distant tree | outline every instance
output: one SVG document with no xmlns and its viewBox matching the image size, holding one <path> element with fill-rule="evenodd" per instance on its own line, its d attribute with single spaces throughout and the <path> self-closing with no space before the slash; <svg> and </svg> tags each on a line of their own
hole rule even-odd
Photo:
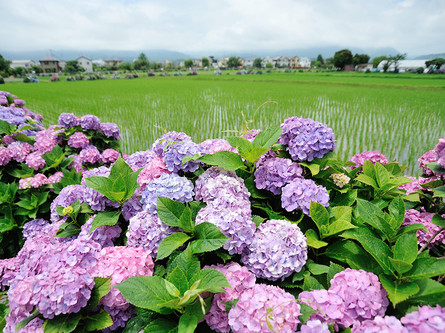
<svg viewBox="0 0 445 333">
<path fill-rule="evenodd" d="M 406 53 L 404 54 L 398 54 L 394 56 L 387 57 L 387 62 L 384 64 L 383 69 L 386 73 L 391 66 L 392 65 L 394 65 L 394 73 L 398 73 L 399 69 L 398 67 L 400 61 L 405 59 L 406 57 Z"/>
<path fill-rule="evenodd" d="M 372 62 L 373 64 L 373 68 L 377 68 L 380 63 L 385 60 L 388 60 L 388 57 L 386 56 L 381 56 L 373 58 Z"/>
<path fill-rule="evenodd" d="M 209 67 L 210 63 L 209 59 L 207 57 L 203 57 L 201 60 L 202 64 L 202 67 Z"/>
<path fill-rule="evenodd" d="M 35 72 L 37 74 L 43 73 L 43 70 L 41 66 L 37 65 L 33 65 L 31 68 L 31 71 Z"/>
<path fill-rule="evenodd" d="M 140 53 L 138 57 L 133 63 L 133 65 L 134 69 L 143 71 L 148 70 L 150 66 L 150 62 L 149 62 L 145 53 Z"/>
<path fill-rule="evenodd" d="M 229 58 L 227 62 L 227 66 L 232 68 L 236 68 L 240 66 L 242 66 L 241 59 L 239 57 L 233 56 Z"/>
<path fill-rule="evenodd" d="M 67 61 L 65 66 L 63 72 L 68 74 L 72 74 L 81 72 L 81 68 L 78 63 L 77 60 L 70 60 L 72 61 Z"/>
<path fill-rule="evenodd" d="M 25 74 L 26 74 L 26 69 L 23 67 L 17 67 L 13 69 L 10 69 L 11 74 L 15 76 L 16 77 L 21 76 Z"/>
<path fill-rule="evenodd" d="M 256 68 L 262 68 L 262 59 L 260 58 L 255 58 L 253 62 L 253 67 Z"/>
<path fill-rule="evenodd" d="M 443 65 L 445 64 L 445 59 L 443 58 L 434 58 L 436 59 L 429 60 L 425 62 L 426 67 L 434 66 L 438 69 Z"/>
<path fill-rule="evenodd" d="M 124 70 L 131 71 L 132 69 L 133 68 L 131 63 L 129 62 L 125 62 L 121 63 L 118 67 L 119 70 Z"/>
<path fill-rule="evenodd" d="M 272 69 L 273 67 L 272 63 L 267 63 L 265 67 L 268 69 Z"/>
<path fill-rule="evenodd" d="M 344 71 L 344 67 L 349 64 L 353 64 L 352 59 L 353 59 L 351 51 L 347 49 L 345 49 L 335 52 L 333 59 L 334 66 Z"/>
<path fill-rule="evenodd" d="M 144 54 L 146 53 L 140 53 L 137 60 L 146 61 L 148 61 L 148 59 L 146 55 Z"/>
<path fill-rule="evenodd" d="M 4 76 L 7 76 L 9 74 L 10 66 L 11 61 L 4 59 L 2 55 L 0 53 L 0 75 L 1 77 L 3 73 Z"/>
<path fill-rule="evenodd" d="M 184 66 L 187 68 L 192 68 L 194 63 L 193 60 L 194 59 L 186 59 L 184 62 Z"/>
<path fill-rule="evenodd" d="M 323 58 L 321 54 L 320 53 L 317 57 L 317 61 L 321 63 L 323 66 L 324 64 L 325 63 Z"/>
<path fill-rule="evenodd" d="M 353 61 L 354 66 L 356 66 L 360 64 L 364 64 L 369 62 L 370 56 L 365 54 L 358 54 L 356 53 L 353 57 L 352 61 Z"/>
</svg>

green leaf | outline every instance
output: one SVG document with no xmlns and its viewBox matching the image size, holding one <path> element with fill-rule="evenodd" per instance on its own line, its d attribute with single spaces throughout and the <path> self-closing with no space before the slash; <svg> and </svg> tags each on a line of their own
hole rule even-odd
<svg viewBox="0 0 445 333">
<path fill-rule="evenodd" d="M 184 295 L 185 292 L 190 289 L 191 285 L 196 281 L 189 279 L 188 280 L 184 271 L 178 266 L 177 265 L 169 275 L 168 277 L 168 281 L 174 285 L 177 289 L 178 291 L 178 295 L 173 295 L 171 296 L 178 297 Z"/>
<path fill-rule="evenodd" d="M 329 223 L 329 212 L 324 206 L 317 202 L 311 201 L 310 208 L 310 216 L 317 226 L 321 238 L 324 238 L 324 235 L 328 233 Z"/>
<path fill-rule="evenodd" d="M 210 292 L 215 293 L 226 292 L 221 287 L 231 288 L 230 284 L 229 284 L 225 275 L 217 270 L 208 268 L 210 269 L 204 269 L 200 271 L 199 278 L 201 281 L 198 287 L 201 290 Z"/>
<path fill-rule="evenodd" d="M 398 231 L 397 236 L 398 237 L 399 237 L 404 234 L 414 232 L 418 230 L 423 230 L 427 232 L 429 232 L 428 231 L 424 225 L 419 223 L 415 223 L 417 224 L 413 224 L 405 226 L 404 226 Z"/>
<path fill-rule="evenodd" d="M 394 307 L 401 302 L 405 301 L 410 297 L 418 293 L 420 289 L 416 283 L 412 282 L 399 283 L 392 280 L 383 274 L 379 274 L 379 278 L 383 286 L 388 293 L 388 297 L 392 303 Z"/>
<path fill-rule="evenodd" d="M 422 184 L 420 184 L 422 188 L 429 189 L 433 189 L 442 185 L 443 185 L 443 181 L 439 179 L 440 180 L 436 180 L 432 181 Z"/>
<path fill-rule="evenodd" d="M 443 186 L 437 187 L 434 189 L 433 190 L 433 197 L 436 197 L 445 198 L 445 185 Z"/>
<path fill-rule="evenodd" d="M 192 219 L 192 212 L 190 208 L 186 206 L 186 207 L 180 217 L 180 226 L 184 231 L 189 233 L 193 232 L 194 228 L 194 222 Z"/>
<path fill-rule="evenodd" d="M 56 234 L 56 237 L 63 238 L 71 237 L 79 234 L 81 230 L 81 228 L 72 222 L 65 222 L 65 223 L 61 225 Z"/>
<path fill-rule="evenodd" d="M 407 233 L 400 236 L 397 240 L 393 250 L 394 254 L 393 258 L 397 260 L 403 261 L 411 264 L 416 260 L 417 256 L 418 248 L 417 241 L 417 237 L 415 233 Z"/>
<path fill-rule="evenodd" d="M 163 259 L 167 257 L 174 251 L 179 247 L 183 245 L 185 242 L 191 238 L 190 236 L 186 234 L 181 232 L 177 232 L 177 233 L 172 234 L 163 239 L 158 248 L 157 257 L 156 259 L 159 260 Z"/>
<path fill-rule="evenodd" d="M 252 143 L 254 146 L 258 146 L 260 147 L 269 149 L 271 146 L 277 142 L 282 133 L 282 131 L 281 127 L 274 127 L 276 128 L 271 128 L 264 130 L 257 134 L 255 138 Z"/>
<path fill-rule="evenodd" d="M 310 247 L 318 249 L 328 245 L 328 243 L 323 241 L 320 241 L 318 237 L 318 235 L 316 231 L 312 229 L 308 229 L 305 234 L 307 241 L 307 245 Z"/>
<path fill-rule="evenodd" d="M 177 333 L 178 331 L 178 324 L 173 321 L 169 320 L 165 318 L 158 318 L 148 324 L 144 330 L 144 333 Z"/>
<path fill-rule="evenodd" d="M 62 148 L 58 145 L 56 145 L 52 150 L 52 151 L 41 156 L 46 162 L 47 166 L 46 169 L 55 168 L 56 168 L 61 164 L 64 159 L 66 154 L 63 152 Z"/>
<path fill-rule="evenodd" d="M 444 218 L 438 214 L 435 214 L 432 219 L 431 223 L 442 227 L 445 227 L 445 218 Z"/>
<path fill-rule="evenodd" d="M 381 164 L 379 162 L 375 162 L 374 168 L 375 168 L 376 175 L 376 179 L 379 186 L 381 188 L 386 185 L 389 181 L 390 177 L 389 173 L 385 167 Z"/>
<path fill-rule="evenodd" d="M 395 219 L 397 223 L 394 229 L 399 229 L 402 224 L 404 220 L 405 214 L 405 205 L 402 198 L 398 197 L 391 201 L 391 202 L 389 206 L 388 205 L 388 209 L 391 214 Z"/>
<path fill-rule="evenodd" d="M 337 193 L 332 202 L 333 206 L 352 206 L 356 200 L 357 198 L 357 190 L 350 190 L 345 193 Z"/>
<path fill-rule="evenodd" d="M 360 174 L 356 177 L 356 181 L 357 180 L 365 184 L 372 186 L 374 188 L 378 188 L 378 186 L 375 180 L 367 175 L 365 174 Z"/>
<path fill-rule="evenodd" d="M 412 280 L 416 280 L 428 278 L 437 276 L 445 274 L 445 259 L 427 258 L 418 258 L 413 264 L 413 268 L 403 276 Z"/>
<path fill-rule="evenodd" d="M 261 223 L 262 223 L 267 220 L 267 219 L 257 215 L 252 215 L 252 220 L 255 224 L 257 228 Z"/>
<path fill-rule="evenodd" d="M 320 165 L 315 163 L 299 162 L 297 163 L 305 167 L 307 167 L 310 171 L 312 175 L 312 176 L 316 176 L 320 171 Z"/>
<path fill-rule="evenodd" d="M 182 280 L 185 285 L 184 290 L 188 290 L 198 278 L 197 277 L 200 271 L 200 263 L 198 259 L 193 255 L 189 245 L 182 253 L 181 253 L 168 265 L 167 270 L 167 279 L 171 282 L 173 281 L 170 277 L 177 267 L 181 271 L 183 275 Z M 172 282 L 179 288 L 181 290 L 176 283 Z M 175 277 L 177 274 L 175 272 Z"/>
<path fill-rule="evenodd" d="M 182 333 L 191 333 L 195 332 L 195 328 L 197 327 L 198 323 L 198 319 L 196 315 L 192 313 L 186 312 L 180 317 L 178 327 L 178 331 Z"/>
<path fill-rule="evenodd" d="M 10 125 L 9 123 L 3 120 L 0 120 L 0 134 L 5 134 L 9 135 L 11 134 L 11 130 Z"/>
<path fill-rule="evenodd" d="M 308 263 L 307 268 L 308 266 L 308 270 L 314 275 L 319 275 L 323 274 L 328 273 L 329 269 L 329 266 L 318 264 L 311 262 L 313 263 Z"/>
<path fill-rule="evenodd" d="M 44 323 L 43 327 L 45 333 L 69 333 L 74 331 L 78 324 L 81 318 L 80 313 L 71 313 L 69 314 L 61 315 L 57 316 L 52 319 L 47 319 Z"/>
<path fill-rule="evenodd" d="M 417 305 L 435 305 L 445 299 L 445 285 L 434 280 L 430 279 L 423 279 L 421 280 L 416 280 L 415 282 L 419 287 L 419 292 L 409 299 L 409 303 Z"/>
<path fill-rule="evenodd" d="M 10 230 L 14 229 L 14 228 L 18 226 L 12 220 L 8 219 L 0 219 L 0 233 L 3 233 Z"/>
<path fill-rule="evenodd" d="M 19 331 L 18 330 L 23 328 L 27 326 L 28 323 L 40 315 L 39 311 L 36 308 L 31 314 L 31 315 L 20 321 L 15 327 L 15 332 Z M 5 312 L 4 315 L 6 315 Z"/>
<path fill-rule="evenodd" d="M 303 288 L 304 291 L 317 290 L 321 289 L 325 289 L 325 288 L 317 279 L 312 276 L 308 274 L 306 274 L 304 279 Z"/>
<path fill-rule="evenodd" d="M 245 165 L 240 156 L 232 152 L 226 151 L 220 151 L 213 154 L 204 155 L 198 158 L 199 160 L 208 165 L 212 165 L 219 166 L 225 169 L 230 171 L 234 171 L 238 169 L 245 169 Z"/>
<path fill-rule="evenodd" d="M 95 284 L 93 289 L 91 293 L 91 296 L 89 300 L 87 305 L 87 309 L 91 310 L 97 307 L 101 299 L 109 293 L 111 289 L 111 277 L 106 278 L 102 277 L 94 277 Z"/>
<path fill-rule="evenodd" d="M 192 253 L 200 253 L 213 251 L 223 246 L 226 242 L 228 238 L 221 232 L 217 226 L 211 223 L 207 222 L 199 223 L 195 228 L 195 237 L 198 239 L 191 241 L 191 247 Z"/>
<path fill-rule="evenodd" d="M 385 223 L 385 216 L 381 210 L 373 204 L 367 201 L 361 199 L 357 199 L 357 205 L 355 209 L 356 211 L 356 216 L 362 219 L 366 223 L 378 230 L 388 238 L 392 235 L 394 231 L 388 223 Z"/>
<path fill-rule="evenodd" d="M 103 310 L 98 313 L 90 314 L 85 318 L 85 324 L 88 331 L 102 330 L 113 325 L 113 321 L 110 316 L 109 313 Z"/>
<path fill-rule="evenodd" d="M 121 214 L 121 212 L 119 211 L 107 211 L 105 212 L 98 212 L 93 221 L 89 232 L 90 234 L 96 229 L 101 226 L 105 225 L 112 226 L 116 225 Z"/>
<path fill-rule="evenodd" d="M 393 266 L 398 273 L 401 274 L 408 272 L 413 266 L 411 263 L 401 260 L 390 258 L 389 259 L 390 261 Z"/>
<path fill-rule="evenodd" d="M 157 214 L 162 222 L 170 226 L 177 227 L 181 227 L 181 221 L 180 219 L 183 213 L 186 208 L 186 205 L 177 201 L 172 200 L 166 197 L 158 197 L 157 202 Z"/>
<path fill-rule="evenodd" d="M 299 317 L 301 323 L 305 323 L 309 320 L 311 315 L 314 313 L 318 312 L 312 308 L 308 305 L 304 303 L 301 303 L 300 306 L 300 310 L 301 314 Z"/>
<path fill-rule="evenodd" d="M 163 314 L 169 313 L 166 309 L 175 309 L 178 303 L 178 298 L 172 296 L 168 291 L 166 285 L 166 280 L 157 276 L 139 276 L 135 277 L 131 277 L 125 280 L 116 286 L 115 286 L 122 294 L 125 299 L 135 306 L 154 311 Z"/>
<path fill-rule="evenodd" d="M 114 197 L 114 193 L 112 192 L 113 182 L 109 178 L 100 176 L 92 176 L 85 179 L 85 183 L 87 187 L 91 188 L 96 190 L 107 197 L 109 199 L 113 201 L 117 201 L 118 200 Z"/>
</svg>

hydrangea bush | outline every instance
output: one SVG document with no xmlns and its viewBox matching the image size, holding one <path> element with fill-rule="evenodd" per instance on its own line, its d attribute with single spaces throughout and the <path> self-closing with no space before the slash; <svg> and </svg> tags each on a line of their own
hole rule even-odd
<svg viewBox="0 0 445 333">
<path fill-rule="evenodd" d="M 26 109 L 25 102 L 6 92 L 0 92 L 0 223 L 3 239 L 0 266 L 0 286 L 3 291 L 0 313 L 4 318 L 0 325 L 4 332 L 224 332 L 443 332 L 445 328 L 445 185 L 445 138 L 439 139 L 419 160 L 420 178 L 404 176 L 404 167 L 375 151 L 365 151 L 344 162 L 335 154 L 335 134 L 327 125 L 299 117 L 287 118 L 279 128 L 245 130 L 241 135 L 195 143 L 188 134 L 174 131 L 166 133 L 145 150 L 128 155 L 119 153 L 120 130 L 116 124 L 104 123 L 95 115 L 61 114 L 57 125 L 44 128 L 41 117 Z"/>
</svg>

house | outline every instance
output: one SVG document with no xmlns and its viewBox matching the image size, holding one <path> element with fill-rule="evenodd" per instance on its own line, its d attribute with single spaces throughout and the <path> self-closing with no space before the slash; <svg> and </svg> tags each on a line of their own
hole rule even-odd
<svg viewBox="0 0 445 333">
<path fill-rule="evenodd" d="M 217 58 L 216 60 L 214 56 L 209 56 L 208 59 L 209 59 L 209 63 L 210 67 L 212 67 L 216 69 L 217 67 L 218 69 L 218 63 Z"/>
<path fill-rule="evenodd" d="M 35 61 L 31 60 L 12 60 L 10 64 L 10 68 L 13 69 L 19 67 L 20 67 L 24 68 L 28 70 L 32 68 L 32 66 L 36 66 L 37 64 Z"/>
<path fill-rule="evenodd" d="M 266 65 L 270 63 L 270 64 L 274 65 L 273 59 L 269 56 L 268 56 L 262 59 L 262 67 L 265 68 L 266 68 Z"/>
<path fill-rule="evenodd" d="M 103 59 L 94 59 L 96 60 L 92 60 L 92 64 L 96 65 L 97 67 L 101 67 L 105 66 L 105 63 Z"/>
<path fill-rule="evenodd" d="M 63 69 L 62 68 L 59 63 L 59 60 L 53 57 L 49 56 L 46 56 L 40 60 L 39 61 L 44 73 L 57 73 L 61 71 Z"/>
<path fill-rule="evenodd" d="M 222 68 L 225 69 L 227 65 L 227 60 L 228 62 L 229 58 L 221 58 L 217 60 L 217 64 L 218 68 Z"/>
<path fill-rule="evenodd" d="M 421 60 L 402 60 L 398 61 L 397 66 L 398 69 L 400 73 L 411 71 L 415 71 L 419 68 L 426 68 L 426 66 L 425 62 L 429 60 L 430 59 L 425 59 Z M 384 67 L 388 60 L 384 60 L 378 64 L 377 68 L 381 71 L 383 71 Z M 395 64 L 391 63 L 387 71 L 392 73 L 395 69 Z"/>
<path fill-rule="evenodd" d="M 112 67 L 117 68 L 123 61 L 119 59 L 105 59 L 104 62 L 104 66 L 108 67 Z"/>
<path fill-rule="evenodd" d="M 295 56 L 290 59 L 290 64 L 289 66 L 294 69 L 298 69 L 309 68 L 311 67 L 311 61 L 309 58 L 303 57 L 301 58 L 297 56 Z"/>
<path fill-rule="evenodd" d="M 80 67 L 84 68 L 86 73 L 92 73 L 93 71 L 93 64 L 92 60 L 86 57 L 82 56 L 76 59 L 79 66 Z"/>
<path fill-rule="evenodd" d="M 373 71 L 373 64 L 371 63 L 365 63 L 363 64 L 359 64 L 355 66 L 355 71 L 361 71 L 366 72 L 367 70 L 372 71 Z"/>
<path fill-rule="evenodd" d="M 256 58 L 252 57 L 249 57 L 244 59 L 244 63 L 246 68 L 252 68 L 254 64 L 254 62 Z"/>
<path fill-rule="evenodd" d="M 289 67 L 290 63 L 289 57 L 279 56 L 272 59 L 272 60 L 275 66 L 275 67 L 280 68 Z"/>
</svg>

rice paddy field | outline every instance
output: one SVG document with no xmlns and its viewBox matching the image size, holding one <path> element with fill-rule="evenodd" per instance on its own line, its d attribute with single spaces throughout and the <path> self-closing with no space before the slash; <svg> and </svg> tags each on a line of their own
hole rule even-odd
<svg viewBox="0 0 445 333">
<path fill-rule="evenodd" d="M 10 83 L 0 86 L 1 90 L 8 91 L 25 100 L 29 109 L 43 115 L 45 125 L 56 124 L 60 112 L 71 112 L 79 116 L 86 114 L 96 114 L 103 122 L 115 122 L 121 127 L 123 152 L 129 153 L 150 148 L 152 143 L 165 132 L 173 130 L 187 132 L 195 142 L 232 135 L 246 128 L 266 128 L 280 125 L 287 117 L 300 116 L 324 123 L 333 129 L 336 136 L 336 152 L 344 159 L 366 150 L 377 150 L 386 155 L 389 160 L 396 160 L 408 166 L 407 174 L 419 175 L 417 160 L 423 153 L 434 148 L 440 138 L 445 136 L 445 75 L 338 73 L 275 73 L 259 75 L 237 75 L 233 72 L 218 77 L 209 72 L 199 72 L 198 76 L 141 77 L 137 79 L 103 80 L 98 81 L 54 82 L 44 81 L 38 84 Z"/>
</svg>

